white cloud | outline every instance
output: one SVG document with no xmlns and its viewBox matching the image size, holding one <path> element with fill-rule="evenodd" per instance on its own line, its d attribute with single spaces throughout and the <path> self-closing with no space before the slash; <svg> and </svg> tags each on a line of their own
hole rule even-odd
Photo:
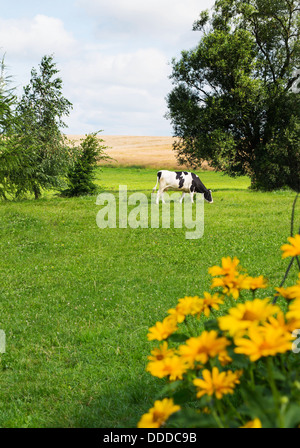
<svg viewBox="0 0 300 448">
<path fill-rule="evenodd" d="M 63 23 L 60 19 L 37 14 L 33 19 L 0 19 L 0 34 L 1 50 L 11 55 L 15 55 L 19 57 L 28 58 L 42 57 L 45 54 L 50 54 L 54 53 L 58 56 L 62 56 L 75 51 L 75 40 L 72 34 L 66 31 Z"/>
<path fill-rule="evenodd" d="M 121 33 L 137 33 L 154 35 L 159 31 L 161 36 L 167 39 L 171 39 L 192 28 L 193 21 L 196 20 L 201 10 L 211 7 L 215 0 L 125 0 L 114 0 L 110 1 L 104 0 L 78 0 L 76 4 L 84 9 L 98 21 L 100 27 L 107 28 L 111 26 L 115 28 L 117 23 L 121 27 L 117 30 Z"/>
<path fill-rule="evenodd" d="M 74 83 L 78 82 L 82 85 L 86 85 L 90 88 L 102 84 L 130 86 L 147 86 L 149 87 L 164 81 L 167 78 L 169 71 L 167 64 L 167 60 L 163 53 L 155 49 L 141 49 L 134 52 L 111 54 L 107 54 L 102 51 L 97 51 L 97 47 L 87 52 L 83 46 L 80 52 L 79 57 L 70 59 L 66 65 L 64 71 L 70 81 Z"/>
<path fill-rule="evenodd" d="M 75 60 L 71 60 L 64 64 L 62 72 L 63 79 L 68 81 L 64 88 L 65 95 L 74 103 L 74 110 L 72 114 L 72 123 L 76 122 L 88 127 L 89 131 L 102 128 L 106 122 L 105 133 L 127 133 L 138 134 L 145 131 L 161 121 L 165 127 L 163 116 L 166 110 L 164 97 L 170 86 L 168 78 L 169 70 L 165 56 L 160 51 L 153 49 L 140 50 L 130 53 L 111 55 L 99 52 L 95 48 L 87 52 L 81 51 L 81 57 Z"/>
<path fill-rule="evenodd" d="M 0 36 L 1 54 L 6 53 L 5 60 L 16 85 L 28 85 L 31 67 L 37 68 L 42 56 L 52 53 L 63 82 L 63 95 L 73 103 L 74 107 L 70 116 L 65 120 L 69 126 L 68 133 L 84 133 L 101 129 L 107 134 L 155 135 L 168 135 L 171 131 L 170 123 L 163 118 L 166 111 L 165 97 L 171 89 L 171 82 L 168 77 L 172 69 L 167 63 L 183 49 L 191 48 L 198 40 L 200 34 L 189 31 L 201 10 L 212 7 L 213 0 L 115 0 L 74 0 L 73 17 L 57 8 L 54 17 L 37 13 L 40 9 L 37 5 L 34 13 L 26 18 L 0 19 Z"/>
</svg>

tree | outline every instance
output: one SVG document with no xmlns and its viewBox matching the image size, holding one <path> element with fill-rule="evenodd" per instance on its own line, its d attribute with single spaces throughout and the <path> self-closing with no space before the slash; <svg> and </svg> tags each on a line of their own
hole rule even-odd
<svg viewBox="0 0 300 448">
<path fill-rule="evenodd" d="M 207 159 L 212 166 L 231 175 L 247 175 L 251 177 L 252 187 L 267 189 L 272 189 L 288 185 L 299 192 L 300 154 L 299 146 L 300 138 L 300 101 L 297 86 L 300 80 L 300 32 L 300 9 L 298 0 L 217 0 L 211 18 L 207 11 L 201 13 L 199 20 L 194 23 L 193 30 L 203 32 L 199 45 L 194 49 L 182 52 L 180 60 L 173 60 L 173 72 L 171 77 L 175 86 L 167 98 L 169 111 L 168 115 L 174 127 L 174 134 L 178 139 L 174 147 L 180 162 L 197 166 Z"/>
<path fill-rule="evenodd" d="M 10 76 L 7 76 L 3 56 L 0 66 L 1 67 L 0 74 L 0 197 L 6 199 L 6 193 L 14 193 L 15 189 L 14 181 L 13 181 L 16 172 L 20 172 L 27 164 L 28 160 L 27 154 L 18 143 L 18 140 L 15 136 L 15 118 L 13 110 L 16 103 L 16 98 L 14 92 L 14 88 L 10 88 Z"/>
<path fill-rule="evenodd" d="M 17 189 L 17 195 L 27 191 L 34 193 L 36 200 L 40 197 L 42 188 L 60 187 L 71 159 L 65 136 L 61 133 L 61 128 L 66 127 L 62 117 L 68 116 L 72 105 L 67 99 L 62 96 L 62 80 L 55 76 L 58 72 L 52 56 L 43 56 L 40 65 L 40 74 L 33 68 L 31 72 L 30 84 L 24 87 L 24 92 L 16 110 L 16 132 L 22 140 L 23 150 L 30 154 L 31 163 L 20 172 L 16 173 Z"/>
<path fill-rule="evenodd" d="M 81 143 L 76 149 L 76 159 L 74 164 L 70 169 L 66 178 L 68 188 L 62 192 L 67 196 L 77 196 L 93 194 L 97 190 L 97 186 L 93 183 L 94 177 L 94 172 L 98 161 L 103 160 L 112 160 L 104 151 L 107 147 L 101 144 L 104 140 L 97 137 L 97 132 L 88 135 L 83 139 L 81 139 Z"/>
<path fill-rule="evenodd" d="M 8 130 L 11 126 L 12 118 L 12 105 L 14 104 L 15 98 L 13 93 L 13 89 L 9 88 L 10 77 L 6 75 L 5 70 L 4 56 L 0 63 L 0 135 L 2 136 L 6 134 Z"/>
</svg>

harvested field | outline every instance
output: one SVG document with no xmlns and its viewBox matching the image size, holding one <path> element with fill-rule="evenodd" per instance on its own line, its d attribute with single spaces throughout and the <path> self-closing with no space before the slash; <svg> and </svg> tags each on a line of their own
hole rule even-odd
<svg viewBox="0 0 300 448">
<path fill-rule="evenodd" d="M 172 145 L 175 139 L 174 137 L 165 136 L 161 137 L 153 136 L 109 136 L 99 135 L 99 138 L 102 138 L 108 147 L 107 154 L 116 160 L 111 163 L 120 166 L 138 166 L 147 168 L 184 169 L 188 169 L 188 167 L 184 165 L 179 165 L 176 159 L 174 151 L 172 149 Z M 68 135 L 69 139 L 77 142 L 85 136 L 79 135 Z M 208 164 L 203 164 L 202 169 L 209 169 Z"/>
</svg>

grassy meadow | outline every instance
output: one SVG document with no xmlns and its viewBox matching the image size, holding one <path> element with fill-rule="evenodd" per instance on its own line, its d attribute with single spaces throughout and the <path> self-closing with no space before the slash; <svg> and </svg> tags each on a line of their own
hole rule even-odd
<svg viewBox="0 0 300 448">
<path fill-rule="evenodd" d="M 95 197 L 63 198 L 48 192 L 40 201 L 28 200 L 0 202 L 0 274 L 0 328 L 6 332 L 6 353 L 0 355 L 0 427 L 135 427 L 141 415 L 150 408 L 164 385 L 164 381 L 152 377 L 145 369 L 151 348 L 158 344 L 147 342 L 148 328 L 166 316 L 167 310 L 176 305 L 178 299 L 187 295 L 199 295 L 210 287 L 209 267 L 220 263 L 223 256 L 237 256 L 251 276 L 265 275 L 273 286 L 279 285 L 288 262 L 281 259 L 280 247 L 289 236 L 291 209 L 295 194 L 290 191 L 266 193 L 250 191 L 248 178 L 232 178 L 210 171 L 198 173 L 206 187 L 213 190 L 214 204 L 205 203 L 205 226 L 203 238 L 196 240 L 185 240 L 185 229 L 99 229 L 96 224 L 96 215 L 99 210 Z M 105 167 L 97 172 L 97 183 L 108 191 L 117 192 L 119 185 L 127 185 L 128 192 L 141 191 L 150 194 L 156 182 L 156 169 Z M 292 271 L 286 285 L 293 283 L 296 271 Z M 268 296 L 274 289 L 263 290 L 263 296 Z M 300 213 L 297 209 L 296 222 L 300 221 Z"/>
</svg>

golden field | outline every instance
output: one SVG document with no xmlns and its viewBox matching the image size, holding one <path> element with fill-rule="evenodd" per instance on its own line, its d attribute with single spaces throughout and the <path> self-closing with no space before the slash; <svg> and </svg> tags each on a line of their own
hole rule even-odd
<svg viewBox="0 0 300 448">
<path fill-rule="evenodd" d="M 184 165 L 179 165 L 175 157 L 175 153 L 172 149 L 172 145 L 175 139 L 174 137 L 162 136 L 164 137 L 150 136 L 111 136 L 99 135 L 99 138 L 104 140 L 104 145 L 108 147 L 106 151 L 107 154 L 115 160 L 110 163 L 122 166 L 139 166 L 158 169 L 188 169 L 188 167 Z M 69 135 L 67 137 L 73 141 L 78 142 L 85 136 L 79 135 Z M 206 163 L 203 168 L 208 168 Z"/>
</svg>

